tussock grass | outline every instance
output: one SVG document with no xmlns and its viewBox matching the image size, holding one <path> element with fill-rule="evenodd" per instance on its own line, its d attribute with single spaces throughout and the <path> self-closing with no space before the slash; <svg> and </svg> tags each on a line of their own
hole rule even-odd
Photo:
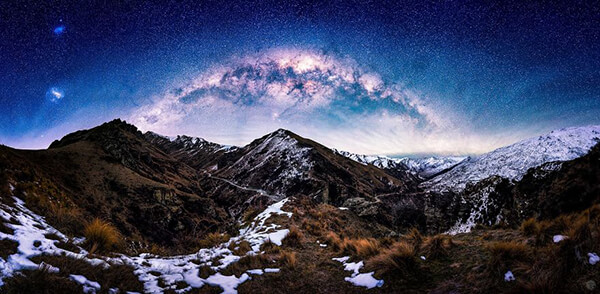
<svg viewBox="0 0 600 294">
<path fill-rule="evenodd" d="M 46 266 L 39 269 L 30 271 L 24 271 L 4 280 L 4 284 L 1 293 L 12 294 L 33 293 L 46 294 L 57 293 L 72 294 L 70 293 L 77 294 L 82 293 L 82 287 L 70 279 L 50 273 Z"/>
<path fill-rule="evenodd" d="M 292 269 L 296 268 L 297 262 L 296 252 L 286 251 L 281 251 L 281 252 L 278 259 L 285 267 Z"/>
<path fill-rule="evenodd" d="M 417 255 L 415 248 L 413 245 L 405 241 L 400 241 L 395 243 L 389 248 L 382 251 L 377 255 L 367 260 L 366 264 L 368 269 L 374 270 L 381 275 L 395 274 L 404 275 L 412 275 L 418 270 Z"/>
<path fill-rule="evenodd" d="M 344 239 L 342 242 L 342 247 L 344 254 L 347 254 L 363 259 L 376 255 L 380 252 L 380 246 L 379 242 L 375 239 L 369 238 L 365 238 L 363 239 Z"/>
<path fill-rule="evenodd" d="M 302 247 L 302 242 L 304 238 L 304 237 L 301 231 L 295 226 L 291 226 L 288 233 L 284 239 L 282 241 L 282 245 L 288 247 Z"/>
<path fill-rule="evenodd" d="M 490 253 L 490 258 L 488 262 L 489 267 L 498 271 L 501 272 L 508 270 L 513 265 L 522 262 L 530 260 L 532 252 L 530 248 L 525 244 L 519 242 L 513 241 L 494 242 L 488 245 L 487 249 Z"/>
<path fill-rule="evenodd" d="M 264 253 L 272 254 L 276 254 L 280 252 L 281 250 L 281 248 L 274 243 L 269 239 L 268 239 L 260 246 L 260 250 L 266 252 Z"/>
<path fill-rule="evenodd" d="M 0 257 L 1 257 L 5 260 L 7 260 L 8 256 L 9 256 L 18 252 L 17 251 L 19 243 L 15 241 L 8 239 L 4 239 L 0 240 Z"/>
<path fill-rule="evenodd" d="M 534 236 L 540 233 L 540 226 L 536 219 L 534 218 L 530 218 L 526 220 L 521 224 L 520 229 L 523 233 L 524 235 L 529 236 Z"/>
<path fill-rule="evenodd" d="M 342 241 L 339 236 L 335 233 L 333 232 L 329 232 L 326 236 L 325 238 L 326 242 L 329 246 L 329 247 L 335 251 L 340 251 L 342 248 Z"/>
<path fill-rule="evenodd" d="M 439 234 L 434 236 L 427 238 L 424 242 L 423 246 L 425 255 L 429 258 L 434 259 L 448 256 L 448 251 L 454 244 L 451 237 L 443 234 Z"/>
<path fill-rule="evenodd" d="M 91 280 L 99 282 L 103 289 L 118 288 L 122 291 L 134 291 L 139 292 L 143 291 L 143 286 L 133 271 L 135 270 L 131 266 L 114 264 L 107 268 L 101 265 L 94 266 L 83 260 L 64 256 L 53 256 L 48 255 L 35 257 L 31 260 L 37 263 L 43 262 L 59 268 L 60 270 L 56 275 L 66 278 L 71 274 L 75 274 L 82 275 Z M 60 292 L 49 292 L 52 293 L 62 293 Z"/>
<path fill-rule="evenodd" d="M 201 240 L 197 241 L 196 245 L 200 248 L 210 248 L 221 244 L 228 241 L 230 238 L 229 234 L 216 232 L 212 232 L 207 234 Z"/>
<path fill-rule="evenodd" d="M 100 219 L 96 218 L 91 222 L 86 225 L 84 229 L 84 235 L 86 239 L 84 246 L 90 249 L 90 252 L 98 251 L 99 252 L 108 252 L 114 250 L 120 249 L 123 245 L 121 235 L 117 229 L 109 223 Z"/>
<path fill-rule="evenodd" d="M 238 243 L 231 243 L 229 247 L 229 248 L 234 254 L 239 256 L 244 255 L 248 252 L 252 250 L 250 243 L 244 240 Z"/>
<path fill-rule="evenodd" d="M 404 236 L 403 234 L 403 239 L 405 240 L 414 246 L 418 248 L 422 243 L 424 238 L 420 231 L 416 228 L 412 227 Z"/>
</svg>

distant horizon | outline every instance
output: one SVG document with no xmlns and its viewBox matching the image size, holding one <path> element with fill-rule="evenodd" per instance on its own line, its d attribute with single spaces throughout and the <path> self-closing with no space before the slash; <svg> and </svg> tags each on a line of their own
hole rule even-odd
<svg viewBox="0 0 600 294">
<path fill-rule="evenodd" d="M 336 149 L 340 151 L 344 151 L 359 155 L 372 156 L 382 156 L 392 158 L 416 158 L 414 159 L 432 157 L 470 157 L 477 156 L 496 150 L 496 149 L 512 145 L 521 141 L 551 133 L 551 132 L 565 129 L 576 128 L 581 128 L 599 126 L 591 124 L 587 125 L 565 127 L 552 130 L 517 140 L 513 142 L 490 150 L 482 153 L 474 154 L 446 154 L 424 153 L 400 154 L 402 153 L 390 154 L 372 154 L 358 153 L 330 146 L 321 142 L 320 141 L 295 131 L 283 128 L 277 128 L 258 136 L 243 144 L 228 144 L 210 139 L 200 135 L 195 135 L 179 133 L 172 135 L 159 133 L 152 130 L 142 130 L 137 126 L 129 121 L 121 118 L 113 118 L 115 119 L 105 121 L 90 127 L 72 130 L 55 139 L 52 139 L 46 146 L 37 148 L 32 148 L 12 146 L 0 141 L 0 144 L 16 149 L 27 150 L 42 150 L 47 149 L 52 142 L 62 139 L 66 135 L 79 131 L 88 130 L 109 122 L 116 120 L 120 120 L 134 126 L 143 133 L 151 132 L 161 136 L 174 139 L 178 136 L 186 136 L 194 138 L 200 138 L 212 143 L 214 143 L 225 146 L 243 147 L 255 140 L 281 129 L 289 131 L 304 138 L 312 140 L 331 149 Z"/>
</svg>

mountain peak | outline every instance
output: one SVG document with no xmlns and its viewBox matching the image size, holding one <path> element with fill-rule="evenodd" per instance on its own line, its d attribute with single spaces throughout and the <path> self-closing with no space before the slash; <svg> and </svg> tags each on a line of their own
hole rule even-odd
<svg viewBox="0 0 600 294">
<path fill-rule="evenodd" d="M 104 141 L 120 137 L 127 133 L 136 136 L 142 136 L 142 134 L 137 127 L 118 118 L 89 129 L 77 131 L 66 135 L 62 138 L 54 141 L 50 144 L 49 148 L 55 148 L 62 147 L 81 141 Z"/>
</svg>

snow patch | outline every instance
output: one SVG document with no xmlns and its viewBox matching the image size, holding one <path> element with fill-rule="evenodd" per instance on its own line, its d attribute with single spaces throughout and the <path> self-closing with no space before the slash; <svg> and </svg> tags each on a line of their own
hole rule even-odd
<svg viewBox="0 0 600 294">
<path fill-rule="evenodd" d="M 340 262 L 344 265 L 344 270 L 352 272 L 351 277 L 345 277 L 345 280 L 351 283 L 356 286 L 365 287 L 369 289 L 376 287 L 381 287 L 385 281 L 379 280 L 373 277 L 374 272 L 364 273 L 359 272 L 364 265 L 363 261 L 357 262 L 347 262 L 351 258 L 348 256 L 337 258 L 332 258 L 332 260 Z"/>
<path fill-rule="evenodd" d="M 588 260 L 591 265 L 595 265 L 596 263 L 600 262 L 600 257 L 595 253 L 588 253 L 589 260 Z"/>
<path fill-rule="evenodd" d="M 504 276 L 504 280 L 507 282 L 516 280 L 515 279 L 515 278 L 512 272 L 510 270 L 506 272 Z"/>
<path fill-rule="evenodd" d="M 289 231 L 274 223 L 266 225 L 266 220 L 274 215 L 284 215 L 291 217 L 293 213 L 282 210 L 283 205 L 289 200 L 286 198 L 269 206 L 255 218 L 250 225 L 241 229 L 239 236 L 232 238 L 227 242 L 211 248 L 204 248 L 193 254 L 163 257 L 145 253 L 135 256 L 117 255 L 113 257 L 99 256 L 95 258 L 87 258 L 88 252 L 79 247 L 80 253 L 76 253 L 56 247 L 55 243 L 69 241 L 66 236 L 46 223 L 44 218 L 34 213 L 25 207 L 23 201 L 15 197 L 14 208 L 4 204 L 0 204 L 0 216 L 6 221 L 6 225 L 15 231 L 13 235 L 0 232 L 0 239 L 8 239 L 19 243 L 17 251 L 6 259 L 0 258 L 0 286 L 4 285 L 2 279 L 10 277 L 16 272 L 28 269 L 36 269 L 43 265 L 53 272 L 57 272 L 61 269 L 45 263 L 37 264 L 31 261 L 32 257 L 43 255 L 62 255 L 86 261 L 92 265 L 109 267 L 113 264 L 124 264 L 134 267 L 134 273 L 144 285 L 144 293 L 162 293 L 179 282 L 184 282 L 189 285 L 186 291 L 208 284 L 221 287 L 225 293 L 235 293 L 238 285 L 251 278 L 246 272 L 239 277 L 233 276 L 225 276 L 218 272 L 231 264 L 238 261 L 241 257 L 234 254 L 228 247 L 243 241 L 247 241 L 251 244 L 252 250 L 245 254 L 258 254 L 260 246 L 269 239 L 278 246 Z M 82 285 L 85 293 L 96 293 L 100 288 L 99 284 L 79 275 L 70 275 L 71 279 Z M 199 269 L 203 266 L 209 266 L 217 272 L 205 279 L 199 278 Z M 59 240 L 45 238 L 46 234 L 55 234 Z M 277 273 L 280 269 L 268 268 L 264 272 Z M 261 274 L 262 269 L 248 271 L 253 274 Z M 219 259 L 219 266 L 212 265 L 212 259 Z M 164 286 L 159 286 L 159 278 L 164 282 Z M 14 224 L 10 219 L 16 220 L 19 224 Z M 158 273 L 158 277 L 149 272 Z"/>
<path fill-rule="evenodd" d="M 554 235 L 553 237 L 553 241 L 554 243 L 558 243 L 567 238 L 566 236 L 562 235 Z"/>
</svg>

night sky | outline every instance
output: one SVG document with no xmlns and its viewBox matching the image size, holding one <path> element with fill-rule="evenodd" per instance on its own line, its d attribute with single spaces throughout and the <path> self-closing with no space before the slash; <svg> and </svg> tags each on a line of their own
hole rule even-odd
<svg viewBox="0 0 600 294">
<path fill-rule="evenodd" d="M 175 1 L 151 4 L 134 1 L 0 1 L 0 143 L 19 148 L 45 148 L 53 140 L 78 129 L 86 128 L 119 117 L 141 128 L 166 135 L 189 134 L 220 143 L 242 145 L 282 126 L 331 147 L 366 154 L 476 154 L 561 127 L 600 124 L 600 6 L 597 2 L 509 1 L 479 1 L 400 1 L 392 3 L 368 1 L 297 2 Z"/>
</svg>

